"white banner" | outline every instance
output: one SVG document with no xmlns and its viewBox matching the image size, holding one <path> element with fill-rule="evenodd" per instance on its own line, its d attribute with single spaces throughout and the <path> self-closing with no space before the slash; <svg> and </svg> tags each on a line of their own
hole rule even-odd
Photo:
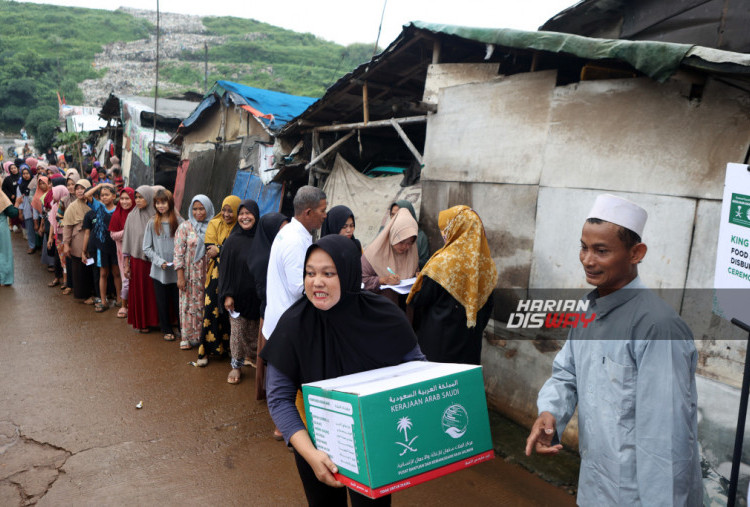
<svg viewBox="0 0 750 507">
<path fill-rule="evenodd" d="M 714 285 L 716 292 L 714 308 L 715 313 L 729 320 L 735 318 L 746 324 L 750 324 L 750 275 L 750 174 L 748 165 L 732 163 L 727 165 L 722 205 L 716 262 Z"/>
</svg>

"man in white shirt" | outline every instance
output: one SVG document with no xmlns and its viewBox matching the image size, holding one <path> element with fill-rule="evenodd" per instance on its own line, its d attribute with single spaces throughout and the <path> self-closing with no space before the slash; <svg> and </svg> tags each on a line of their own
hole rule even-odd
<svg viewBox="0 0 750 507">
<path fill-rule="evenodd" d="M 304 282 L 303 278 L 305 253 L 312 242 L 312 232 L 321 227 L 326 215 L 327 202 L 325 193 L 321 189 L 308 185 L 300 188 L 295 195 L 293 203 L 295 214 L 290 223 L 280 230 L 273 242 L 270 254 L 267 275 L 267 304 L 264 316 L 262 334 L 267 339 L 271 336 L 281 315 L 303 294 Z"/>
</svg>

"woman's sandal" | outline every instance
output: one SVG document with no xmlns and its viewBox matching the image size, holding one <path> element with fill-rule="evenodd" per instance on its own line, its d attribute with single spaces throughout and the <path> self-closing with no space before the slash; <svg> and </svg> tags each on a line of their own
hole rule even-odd
<svg viewBox="0 0 750 507">
<path fill-rule="evenodd" d="M 105 311 L 109 308 L 108 307 L 105 303 L 99 302 L 98 302 L 94 304 L 94 308 L 95 312 L 100 313 Z"/>
<path fill-rule="evenodd" d="M 72 292 L 73 291 L 72 288 L 68 287 L 66 287 L 62 290 L 62 294 L 65 295 L 70 295 Z"/>
<path fill-rule="evenodd" d="M 142 334 L 146 334 L 150 333 L 150 328 L 143 328 L 138 331 Z"/>
<path fill-rule="evenodd" d="M 166 333 L 168 334 L 164 334 L 163 339 L 166 341 L 174 341 L 175 339 L 175 338 L 174 334 L 170 333 Z"/>
<path fill-rule="evenodd" d="M 120 308 L 117 313 L 117 318 L 126 318 L 128 314 L 127 309 L 128 308 Z"/>
<path fill-rule="evenodd" d="M 182 340 L 180 343 L 180 349 L 183 350 L 188 350 L 192 349 L 192 346 L 188 340 Z"/>
</svg>

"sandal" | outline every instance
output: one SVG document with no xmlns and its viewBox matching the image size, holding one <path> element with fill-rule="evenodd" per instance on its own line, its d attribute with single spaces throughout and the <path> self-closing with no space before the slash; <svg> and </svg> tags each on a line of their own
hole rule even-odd
<svg viewBox="0 0 750 507">
<path fill-rule="evenodd" d="M 174 334 L 170 333 L 166 333 L 168 334 L 164 334 L 163 339 L 166 341 L 174 341 L 175 339 L 175 338 Z"/>
<path fill-rule="evenodd" d="M 69 295 L 73 292 L 72 288 L 68 287 L 66 287 L 62 290 L 62 294 L 65 295 Z"/>
<path fill-rule="evenodd" d="M 138 331 L 142 334 L 146 334 L 150 333 L 150 329 L 148 328 L 143 328 Z"/>
<path fill-rule="evenodd" d="M 101 302 L 98 302 L 94 304 L 94 308 L 95 312 L 100 313 L 105 311 L 109 308 L 108 307 L 107 305 Z"/>
<path fill-rule="evenodd" d="M 117 318 L 126 318 L 128 314 L 127 309 L 125 308 L 120 308 L 117 313 Z"/>
<path fill-rule="evenodd" d="M 97 300 L 98 298 L 93 297 L 89 297 L 89 298 L 81 302 L 84 304 L 89 305 L 93 305 L 97 303 L 98 302 Z"/>
<path fill-rule="evenodd" d="M 240 383 L 241 379 L 241 370 L 237 369 L 232 369 L 229 374 L 227 380 L 228 384 L 236 384 Z M 235 377 L 235 373 L 236 371 L 236 375 Z"/>
<path fill-rule="evenodd" d="M 59 279 L 55 278 L 54 280 L 47 284 L 49 285 L 46 286 L 51 287 L 55 287 L 59 285 L 60 283 Z"/>
<path fill-rule="evenodd" d="M 180 349 L 183 350 L 188 350 L 192 349 L 192 345 L 190 344 L 188 340 L 182 340 L 180 343 Z"/>
</svg>

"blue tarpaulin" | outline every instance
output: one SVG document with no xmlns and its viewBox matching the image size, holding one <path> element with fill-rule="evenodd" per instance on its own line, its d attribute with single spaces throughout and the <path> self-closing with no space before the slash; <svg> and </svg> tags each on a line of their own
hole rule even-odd
<svg viewBox="0 0 750 507">
<path fill-rule="evenodd" d="M 241 171 L 237 173 L 232 193 L 242 199 L 251 199 L 256 201 L 259 207 L 261 216 L 270 212 L 279 212 L 282 195 L 282 184 L 273 182 L 264 186 L 259 177 L 249 172 Z"/>
</svg>

